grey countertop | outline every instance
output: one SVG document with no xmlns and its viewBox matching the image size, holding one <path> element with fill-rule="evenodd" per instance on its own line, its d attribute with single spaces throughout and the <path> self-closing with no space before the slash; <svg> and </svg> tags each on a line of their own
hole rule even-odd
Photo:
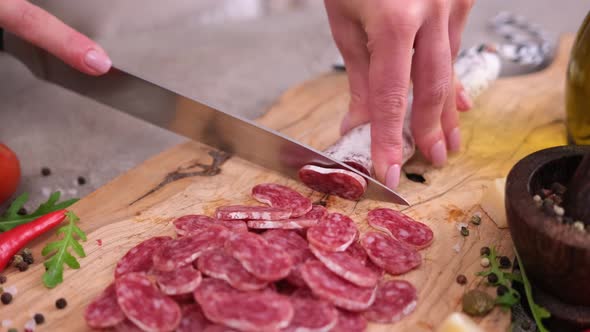
<svg viewBox="0 0 590 332">
<path fill-rule="evenodd" d="M 101 43 L 116 61 L 130 64 L 151 79 L 166 83 L 190 96 L 199 98 L 233 112 L 252 118 L 260 116 L 284 91 L 297 84 L 330 70 L 338 55 L 331 36 L 321 1 L 286 1 L 282 3 L 255 0 L 211 1 L 171 1 L 163 9 L 160 1 L 143 1 L 141 7 L 130 6 L 130 2 L 112 1 L 81 5 L 74 9 L 67 0 L 44 1 L 47 9 Z M 31 192 L 31 205 L 35 205 L 51 191 L 62 190 L 65 197 L 82 197 L 148 158 L 184 140 L 180 137 L 132 118 L 68 91 L 35 78 L 20 61 L 5 53 L 0 54 L 0 141 L 11 147 L 18 155 L 22 165 L 23 177 L 18 192 Z M 523 15 L 542 26 L 554 37 L 564 32 L 575 32 L 588 9 L 587 1 L 564 1 L 557 8 L 554 1 L 517 0 L 478 1 L 472 11 L 463 38 L 463 46 L 469 46 L 492 37 L 486 29 L 487 20 L 500 11 L 506 10 Z M 52 170 L 52 176 L 42 177 L 40 171 L 44 165 Z M 80 186 L 75 181 L 79 175 L 87 179 L 86 185 Z"/>
</svg>

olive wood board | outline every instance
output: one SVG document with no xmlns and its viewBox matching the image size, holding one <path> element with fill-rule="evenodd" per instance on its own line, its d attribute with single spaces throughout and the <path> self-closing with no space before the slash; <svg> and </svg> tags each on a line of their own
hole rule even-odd
<svg viewBox="0 0 590 332">
<path fill-rule="evenodd" d="M 350 201 L 331 196 L 326 199 L 329 211 L 345 213 L 356 221 L 361 231 L 369 230 L 365 216 L 370 209 L 381 207 L 398 209 L 431 227 L 436 235 L 433 245 L 421 251 L 423 263 L 419 268 L 399 277 L 410 281 L 418 288 L 418 305 L 413 313 L 394 325 L 370 324 L 368 331 L 433 331 L 452 311 L 461 311 L 461 297 L 465 291 L 477 287 L 493 292 L 476 273 L 482 270 L 479 251 L 482 246 L 496 246 L 501 254 L 514 257 L 508 229 L 501 229 L 484 213 L 479 205 L 485 189 L 496 178 L 506 176 L 513 164 L 529 153 L 547 147 L 566 144 L 564 121 L 564 93 L 565 71 L 573 38 L 570 34 L 562 37 L 555 61 L 544 70 L 527 75 L 500 79 L 475 101 L 473 109 L 460 117 L 463 140 L 461 151 L 450 156 L 448 164 L 440 169 L 433 168 L 418 154 L 405 165 L 404 172 L 420 173 L 426 178 L 426 183 L 412 182 L 402 175 L 399 191 L 412 205 L 408 207 L 370 200 Z M 77 270 L 66 268 L 64 282 L 53 289 L 44 288 L 41 279 L 44 270 L 40 253 L 43 244 L 55 239 L 55 231 L 34 240 L 32 247 L 36 262 L 27 272 L 19 272 L 13 268 L 6 269 L 8 281 L 4 286 L 16 286 L 18 291 L 12 303 L 0 306 L 0 321 L 8 319 L 20 330 L 33 314 L 39 312 L 45 315 L 46 321 L 36 331 L 88 331 L 83 316 L 84 307 L 113 280 L 114 264 L 135 244 L 152 236 L 174 234 L 172 219 L 187 214 L 212 214 L 216 207 L 229 204 L 258 204 L 248 196 L 253 185 L 265 182 L 275 182 L 295 188 L 315 201 L 324 196 L 313 192 L 298 182 L 236 157 L 231 157 L 219 166 L 212 167 L 211 148 L 196 142 L 186 142 L 161 153 L 115 179 L 79 201 L 71 208 L 80 218 L 80 227 L 88 234 L 88 240 L 83 244 L 88 257 L 80 259 L 81 268 Z M 319 149 L 325 148 L 337 140 L 340 121 L 346 111 L 349 98 L 346 74 L 342 72 L 331 72 L 286 91 L 258 122 Z M 485 317 L 474 319 L 487 331 L 506 331 L 510 324 L 510 312 L 497 308 Z M 470 235 L 465 237 L 460 234 L 458 224 L 465 223 L 478 211 L 482 214 L 481 226 L 469 225 Z M 58 311 L 53 303 L 60 297 L 67 298 L 68 307 Z M 465 274 L 469 282 L 461 286 L 455 281 L 457 274 Z M 176 117 L 178 125 L 184 125 L 181 110 Z M 168 177 L 166 184 L 150 192 Z"/>
</svg>

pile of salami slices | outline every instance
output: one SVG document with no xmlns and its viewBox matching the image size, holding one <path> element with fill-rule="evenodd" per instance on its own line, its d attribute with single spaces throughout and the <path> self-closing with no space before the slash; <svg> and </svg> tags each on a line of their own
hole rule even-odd
<svg viewBox="0 0 590 332">
<path fill-rule="evenodd" d="M 434 237 L 430 228 L 394 210 L 376 209 L 369 212 L 367 221 L 376 230 L 360 234 L 354 222 L 343 214 L 330 212 L 290 188 L 276 184 L 259 184 L 252 189 L 252 196 L 267 206 L 224 206 L 217 209 L 214 217 L 199 215 L 187 215 L 174 220 L 177 237 L 160 236 L 143 241 L 127 252 L 119 261 L 115 269 L 114 280 L 85 310 L 85 320 L 91 328 L 129 331 L 364 331 L 368 322 L 393 323 L 414 311 L 417 301 L 416 288 L 407 281 L 383 278 L 385 274 L 400 275 L 420 266 L 422 259 L 418 250 L 429 245 Z"/>
</svg>

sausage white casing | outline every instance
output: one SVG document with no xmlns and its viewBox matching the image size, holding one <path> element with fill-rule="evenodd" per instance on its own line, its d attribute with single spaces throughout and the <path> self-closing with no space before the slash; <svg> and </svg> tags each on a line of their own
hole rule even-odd
<svg viewBox="0 0 590 332">
<path fill-rule="evenodd" d="M 490 48 L 482 45 L 465 50 L 459 54 L 454 66 L 455 72 L 469 97 L 474 99 L 487 89 L 492 82 L 500 75 L 501 61 L 498 55 Z M 363 178 L 354 173 L 347 170 L 322 167 L 315 165 L 305 165 L 299 172 L 299 176 L 302 182 L 312 189 L 324 193 L 337 195 L 346 199 L 359 200 L 366 190 L 367 183 Z M 324 151 L 327 155 L 352 167 L 369 176 L 374 176 L 371 155 L 371 130 L 370 123 L 366 123 L 350 130 L 335 143 Z M 407 109 L 403 132 L 403 149 L 402 166 L 415 154 L 415 142 L 411 134 L 409 121 L 413 97 L 411 90 L 408 96 Z M 329 177 L 332 173 L 337 176 Z"/>
</svg>

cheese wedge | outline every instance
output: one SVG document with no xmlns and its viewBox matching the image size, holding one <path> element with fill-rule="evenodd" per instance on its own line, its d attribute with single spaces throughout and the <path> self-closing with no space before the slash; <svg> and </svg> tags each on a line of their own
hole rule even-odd
<svg viewBox="0 0 590 332">
<path fill-rule="evenodd" d="M 508 228 L 505 206 L 505 190 L 506 178 L 497 178 L 491 182 L 485 191 L 480 204 L 482 208 L 499 228 Z"/>
<path fill-rule="evenodd" d="M 436 331 L 439 332 L 485 332 L 482 328 L 477 325 L 470 317 L 463 313 L 459 312 L 453 312 L 446 318 Z"/>
</svg>

